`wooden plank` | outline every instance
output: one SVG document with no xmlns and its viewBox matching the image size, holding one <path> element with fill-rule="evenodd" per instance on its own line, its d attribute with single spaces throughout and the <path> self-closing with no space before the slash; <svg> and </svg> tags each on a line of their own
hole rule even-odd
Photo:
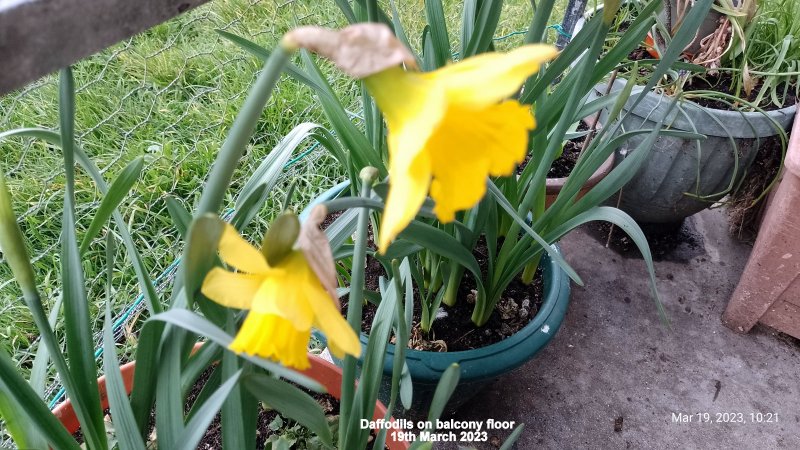
<svg viewBox="0 0 800 450">
<path fill-rule="evenodd" d="M 21 87 L 47 74 L 60 69 L 208 1 L 204 0 L 0 0 L 0 95 Z"/>
</svg>

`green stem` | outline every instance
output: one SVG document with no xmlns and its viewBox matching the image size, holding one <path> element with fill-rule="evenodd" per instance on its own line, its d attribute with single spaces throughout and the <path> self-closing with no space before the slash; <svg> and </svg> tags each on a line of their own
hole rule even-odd
<svg viewBox="0 0 800 450">
<path fill-rule="evenodd" d="M 217 214 L 220 209 L 234 172 L 249 142 L 264 107 L 269 99 L 274 88 L 295 49 L 285 38 L 267 60 L 262 71 L 259 75 L 236 118 L 212 168 L 201 197 L 195 217 L 208 213 Z"/>
<path fill-rule="evenodd" d="M 361 328 L 367 240 L 370 210 L 363 207 L 359 212 L 354 248 L 350 292 L 348 299 L 347 314 L 347 321 L 356 334 L 360 336 Z M 347 354 L 344 361 L 341 393 L 341 402 L 339 426 L 339 448 L 348 448 L 347 431 L 350 417 L 353 412 L 355 387 L 355 382 L 357 358 Z M 360 198 L 368 200 L 372 191 L 372 186 L 377 175 L 377 170 L 373 168 L 365 168 L 360 175 L 362 180 Z"/>
<path fill-rule="evenodd" d="M 522 275 L 522 282 L 527 285 L 531 284 L 534 278 L 537 269 L 538 269 L 542 253 L 540 251 L 533 260 L 526 265 Z"/>
</svg>

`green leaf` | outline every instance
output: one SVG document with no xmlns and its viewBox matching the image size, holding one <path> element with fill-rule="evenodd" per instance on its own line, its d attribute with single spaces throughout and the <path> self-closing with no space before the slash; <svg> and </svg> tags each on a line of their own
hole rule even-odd
<svg viewBox="0 0 800 450">
<path fill-rule="evenodd" d="M 457 386 L 460 378 L 460 368 L 458 364 L 452 363 L 445 371 L 442 375 L 436 388 L 429 411 L 427 420 L 434 424 L 440 417 L 446 405 Z M 436 430 L 434 426 L 430 431 Z"/>
<path fill-rule="evenodd" d="M 172 196 L 166 196 L 166 203 L 168 212 L 173 222 L 181 237 L 185 240 L 187 236 L 188 229 L 192 219 L 191 213 L 189 213 L 177 199 Z"/>
<path fill-rule="evenodd" d="M 461 57 L 463 60 L 467 55 L 466 50 L 474 31 L 478 4 L 478 0 L 465 0 L 462 9 L 461 31 L 460 50 Z"/>
<path fill-rule="evenodd" d="M 141 436 L 146 432 L 155 397 L 156 379 L 159 366 L 158 362 L 160 339 L 165 328 L 162 322 L 152 322 L 148 320 L 144 324 L 140 333 L 136 353 L 136 372 L 131 397 L 131 407 Z"/>
<path fill-rule="evenodd" d="M 546 26 L 550 18 L 555 2 L 555 0 L 543 0 L 536 5 L 535 6 L 535 13 L 525 38 L 525 43 L 527 44 L 543 42 L 545 36 Z"/>
<path fill-rule="evenodd" d="M 450 46 L 449 39 L 443 7 L 441 0 L 425 0 L 425 13 L 429 26 L 431 47 L 433 50 L 435 68 L 439 68 L 444 66 L 450 58 Z"/>
<path fill-rule="evenodd" d="M 350 4 L 349 0 L 335 0 L 336 4 L 342 12 L 350 25 L 357 22 L 355 15 Z"/>
<path fill-rule="evenodd" d="M 524 429 L 524 424 L 519 424 L 504 442 L 499 450 L 511 450 L 518 439 L 521 435 Z"/>
<path fill-rule="evenodd" d="M 82 430 L 89 448 L 106 448 L 107 444 L 99 395 L 96 383 L 97 374 L 92 343 L 91 324 L 84 278 L 75 228 L 74 189 L 75 182 L 74 151 L 74 83 L 70 67 L 61 71 L 59 102 L 59 113 L 62 137 L 62 146 L 66 175 L 66 184 L 62 225 L 61 269 L 62 291 L 64 307 L 64 323 L 67 353 L 70 363 L 70 371 L 74 378 L 74 390 L 69 393 L 75 407 L 76 414 L 81 422 Z"/>
<path fill-rule="evenodd" d="M 263 374 L 250 374 L 242 378 L 243 386 L 264 403 L 277 411 L 283 416 L 294 420 L 306 427 L 318 436 L 328 447 L 333 445 L 331 432 L 324 413 L 314 398 L 290 384 Z"/>
<path fill-rule="evenodd" d="M 143 157 L 138 157 L 126 166 L 113 182 L 103 199 L 94 217 L 87 230 L 83 240 L 80 246 L 80 254 L 83 255 L 86 251 L 94 238 L 95 238 L 138 179 L 143 168 L 144 162 Z"/>
<path fill-rule="evenodd" d="M 55 449 L 76 450 L 81 450 L 73 438 L 64 427 L 47 408 L 42 400 L 19 374 L 16 367 L 4 350 L 0 349 L 0 391 L 9 397 L 7 398 L 14 402 L 16 408 L 24 412 L 30 420 L 25 425 L 33 428 L 49 442 Z"/>
<path fill-rule="evenodd" d="M 50 359 L 50 353 L 47 345 L 41 340 L 40 340 L 34 360 L 30 378 L 30 384 L 35 391 L 43 398 L 44 398 Z M 63 298 L 62 296 L 58 296 L 50 312 L 49 319 L 49 323 L 51 328 L 55 327 L 60 314 Z"/>
<path fill-rule="evenodd" d="M 158 361 L 159 365 L 157 370 L 155 391 L 156 399 L 155 409 L 156 413 L 155 419 L 159 446 L 165 448 L 175 448 L 186 442 L 184 434 L 193 430 L 184 426 L 184 401 L 181 392 L 181 362 L 183 358 L 182 349 L 186 341 L 187 334 L 184 330 L 169 326 L 162 335 L 162 347 Z M 185 295 L 182 289 L 177 302 L 184 302 L 179 297 Z"/>
<path fill-rule="evenodd" d="M 400 19 L 400 16 L 397 10 L 395 0 L 389 0 L 390 7 L 392 12 L 392 22 L 395 34 L 400 41 L 407 49 L 411 50 L 413 48 L 410 44 L 404 28 Z M 416 52 L 412 52 L 416 61 L 418 66 L 422 65 Z"/>
<path fill-rule="evenodd" d="M 216 260 L 216 250 L 226 224 L 218 217 L 212 214 L 205 214 L 194 219 L 190 227 L 187 240 L 182 259 L 182 266 L 184 281 L 184 285 L 190 304 L 202 284 L 204 277 L 214 264 Z"/>
<path fill-rule="evenodd" d="M 116 437 L 120 450 L 132 450 L 145 449 L 144 441 L 139 433 L 120 370 L 112 328 L 113 321 L 109 301 L 106 301 L 106 307 L 104 333 L 104 352 L 103 363 L 105 371 L 107 394 Z M 108 264 L 110 270 L 114 265 Z"/>
<path fill-rule="evenodd" d="M 245 450 L 247 446 L 246 442 L 245 425 L 243 418 L 243 395 L 246 394 L 240 382 L 231 391 L 223 403 L 221 413 L 222 429 L 223 449 L 240 450 Z M 223 378 L 228 379 L 238 372 L 243 372 L 241 361 L 231 352 L 223 352 L 222 359 L 219 369 Z M 232 310 L 227 310 L 226 328 L 229 330 L 235 330 L 235 324 Z"/>
<path fill-rule="evenodd" d="M 489 51 L 496 31 L 503 5 L 503 0 L 485 0 L 480 3 L 474 26 L 465 50 L 461 56 L 462 59 L 481 53 Z M 467 6 L 465 4 L 465 15 Z"/>
<path fill-rule="evenodd" d="M 626 213 L 616 208 L 603 206 L 601 207 L 595 207 L 584 212 L 565 222 L 550 233 L 547 237 L 557 239 L 576 227 L 591 221 L 606 221 L 614 224 L 624 231 L 625 231 L 641 252 L 649 273 L 651 292 L 659 312 L 660 316 L 665 323 L 669 325 L 665 310 L 661 301 L 659 293 L 657 289 L 654 266 L 648 242 L 644 234 L 634 220 Z"/>
<path fill-rule="evenodd" d="M 277 183 L 285 165 L 289 160 L 292 154 L 297 148 L 319 125 L 307 122 L 296 126 L 279 142 L 262 162 L 242 188 L 236 202 L 236 211 L 232 219 L 234 226 L 240 230 L 245 228 L 259 211 Z"/>
<path fill-rule="evenodd" d="M 483 289 L 483 278 L 477 261 L 470 251 L 463 246 L 459 241 L 447 233 L 430 225 L 415 220 L 411 222 L 405 230 L 399 234 L 399 238 L 409 241 L 428 249 L 433 252 L 447 258 L 464 267 L 475 275 L 476 280 L 479 290 Z"/>
<path fill-rule="evenodd" d="M 11 438 L 18 448 L 46 448 L 47 444 L 42 435 L 38 434 L 38 430 L 29 427 L 30 419 L 25 412 L 14 400 L 5 394 L 6 387 L 0 379 L 0 418 L 4 421 L 5 431 Z"/>
<path fill-rule="evenodd" d="M 497 202 L 527 234 L 539 244 L 548 254 L 567 274 L 576 284 L 582 286 L 583 282 L 579 276 L 563 258 L 563 257 L 549 245 L 547 241 L 537 234 L 516 212 L 513 207 L 492 181 L 488 182 L 488 192 L 495 198 Z"/>
<path fill-rule="evenodd" d="M 163 322 L 172 324 L 207 338 L 216 344 L 227 349 L 233 340 L 231 336 L 205 318 L 188 310 L 180 308 L 174 308 L 166 312 L 159 314 L 148 319 L 147 323 L 154 322 Z M 323 387 L 318 382 L 308 377 L 274 362 L 259 357 L 243 354 L 239 357 L 259 366 L 276 375 L 314 391 L 323 392 Z"/>
<path fill-rule="evenodd" d="M 242 371 L 240 370 L 222 384 L 197 412 L 194 416 L 186 425 L 185 429 L 171 447 L 164 448 L 175 448 L 181 450 L 195 450 L 203 437 L 208 427 L 233 389 L 239 381 Z"/>
<path fill-rule="evenodd" d="M 363 362 L 359 383 L 356 388 L 353 405 L 353 410 L 349 412 L 349 422 L 347 426 L 346 440 L 342 441 L 341 433 L 339 445 L 343 448 L 365 448 L 370 431 L 362 429 L 359 425 L 359 419 L 372 419 L 381 382 L 384 364 L 384 360 L 391 330 L 397 318 L 396 302 L 399 294 L 396 289 L 396 285 L 392 283 L 386 291 L 374 317 L 366 349 L 363 354 Z M 350 382 L 345 378 L 344 384 Z"/>
</svg>

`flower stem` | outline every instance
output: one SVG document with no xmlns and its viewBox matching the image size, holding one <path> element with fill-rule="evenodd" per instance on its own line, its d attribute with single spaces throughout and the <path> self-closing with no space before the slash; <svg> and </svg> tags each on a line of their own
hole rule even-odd
<svg viewBox="0 0 800 450">
<path fill-rule="evenodd" d="M 347 308 L 347 321 L 358 336 L 361 332 L 361 328 L 367 240 L 370 209 L 363 208 L 359 211 L 352 263 L 350 290 Z M 350 416 L 353 411 L 356 367 L 357 359 L 350 355 L 346 355 L 343 367 L 342 389 L 339 426 L 339 448 L 347 448 L 347 432 Z M 360 193 L 360 198 L 369 199 L 377 171 L 363 169 L 361 175 L 362 182 Z"/>
<path fill-rule="evenodd" d="M 282 41 L 280 45 L 273 51 L 250 91 L 239 113 L 236 118 L 212 168 L 201 197 L 195 217 L 199 217 L 205 213 L 217 214 L 224 200 L 225 193 L 229 186 L 234 172 L 249 142 L 264 107 L 269 99 L 274 88 L 295 48 L 289 43 Z"/>
</svg>

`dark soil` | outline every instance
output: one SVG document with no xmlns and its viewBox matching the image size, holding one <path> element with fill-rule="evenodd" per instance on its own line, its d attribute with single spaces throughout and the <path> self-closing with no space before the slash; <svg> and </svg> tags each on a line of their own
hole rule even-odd
<svg viewBox="0 0 800 450">
<path fill-rule="evenodd" d="M 505 339 L 520 330 L 534 318 L 543 303 L 543 293 L 542 272 L 540 267 L 531 285 L 525 285 L 517 278 L 513 281 L 503 294 L 488 322 L 483 327 L 476 327 L 471 320 L 472 311 L 474 307 L 476 282 L 470 273 L 465 274 L 459 289 L 457 302 L 452 308 L 442 304 L 441 317 L 434 321 L 430 334 L 426 334 L 420 329 L 421 312 L 418 295 L 415 289 L 415 303 L 411 339 L 408 347 L 419 350 L 438 351 L 463 351 L 487 346 Z M 377 260 L 368 257 L 365 282 L 367 289 L 377 290 L 379 276 L 386 276 L 383 268 Z M 362 329 L 369 334 L 377 306 L 368 302 L 363 309 Z M 480 242 L 474 253 L 481 267 L 485 272 L 487 263 L 487 250 L 484 242 Z"/>
<path fill-rule="evenodd" d="M 547 178 L 561 178 L 568 177 L 575 166 L 580 155 L 585 137 L 578 138 L 566 141 L 563 148 L 561 156 L 554 161 L 548 172 Z M 517 173 L 521 174 L 523 170 L 530 160 L 530 155 L 526 155 L 525 159 L 518 168 Z M 577 131 L 586 131 L 590 129 L 582 120 L 578 126 Z"/>
<path fill-rule="evenodd" d="M 776 136 L 763 140 L 753 163 L 748 171 L 742 184 L 739 188 L 731 197 L 728 203 L 728 209 L 731 234 L 741 240 L 748 242 L 754 242 L 760 225 L 760 221 L 768 194 L 767 190 L 776 178 L 781 167 L 782 145 L 780 138 Z"/>
<path fill-rule="evenodd" d="M 258 412 L 257 421 L 256 448 L 264 448 L 267 440 L 270 436 L 276 433 L 271 426 L 278 416 L 277 411 L 261 407 Z M 222 448 L 222 430 L 221 415 L 217 413 L 197 447 L 198 450 L 212 450 Z M 320 405 L 327 417 L 337 416 L 339 412 L 339 402 L 332 395 L 309 392 Z M 202 373 L 188 394 L 184 413 L 188 413 L 191 406 L 197 398 L 206 382 L 213 372 L 213 365 Z M 292 427 L 296 423 L 289 419 L 283 419 L 283 428 Z"/>
<path fill-rule="evenodd" d="M 706 254 L 702 236 L 697 232 L 692 223 L 691 218 L 676 224 L 639 224 L 648 242 L 652 256 L 654 261 L 668 261 L 685 263 L 694 258 Z M 610 223 L 595 221 L 582 226 L 588 234 L 615 251 L 623 257 L 641 259 L 642 255 L 634 242 L 626 233 L 616 226 L 612 227 Z M 612 236 L 609 241 L 609 232 Z"/>
</svg>

